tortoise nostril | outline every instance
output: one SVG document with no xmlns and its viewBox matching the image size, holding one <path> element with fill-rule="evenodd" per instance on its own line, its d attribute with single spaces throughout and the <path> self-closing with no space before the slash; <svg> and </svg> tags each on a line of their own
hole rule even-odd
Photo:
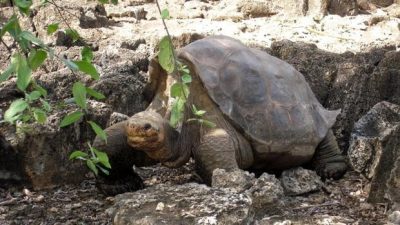
<svg viewBox="0 0 400 225">
<path fill-rule="evenodd" d="M 149 123 L 145 123 L 147 124 L 144 124 L 143 128 L 145 129 L 143 130 L 148 130 L 152 127 L 151 126 Z"/>
</svg>

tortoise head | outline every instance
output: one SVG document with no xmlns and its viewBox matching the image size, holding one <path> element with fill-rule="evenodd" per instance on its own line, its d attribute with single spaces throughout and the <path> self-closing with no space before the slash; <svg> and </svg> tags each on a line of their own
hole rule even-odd
<svg viewBox="0 0 400 225">
<path fill-rule="evenodd" d="M 187 162 L 190 156 L 190 152 L 180 152 L 178 146 L 179 133 L 169 125 L 168 121 L 162 118 L 158 113 L 150 111 L 144 111 L 136 114 L 129 119 L 125 128 L 128 144 L 136 150 L 144 151 L 149 157 L 160 162 L 169 167 L 178 167 Z"/>
<path fill-rule="evenodd" d="M 147 152 L 157 151 L 165 146 L 165 136 L 166 138 L 165 129 L 165 120 L 157 113 L 149 111 L 144 111 L 136 114 L 129 119 L 125 129 L 126 129 L 128 144 L 136 149 L 141 150 Z"/>
</svg>

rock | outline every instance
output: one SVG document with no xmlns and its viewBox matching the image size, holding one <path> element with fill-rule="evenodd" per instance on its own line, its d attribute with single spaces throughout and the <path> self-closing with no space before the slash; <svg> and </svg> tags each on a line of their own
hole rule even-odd
<svg viewBox="0 0 400 225">
<path fill-rule="evenodd" d="M 112 126 L 112 125 L 125 120 L 129 119 L 129 116 L 126 115 L 121 113 L 115 112 L 114 111 L 111 115 L 109 120 L 107 124 L 107 127 Z"/>
<path fill-rule="evenodd" d="M 400 224 L 400 211 L 395 211 L 391 213 L 388 217 L 388 223 L 389 221 L 388 225 L 396 225 Z"/>
<path fill-rule="evenodd" d="M 223 169 L 216 169 L 213 171 L 212 178 L 212 187 L 219 188 L 227 188 L 236 192 L 242 192 L 246 190 L 252 186 L 255 179 L 254 174 L 250 174 L 249 172 L 238 169 L 233 171 L 228 172 Z"/>
<path fill-rule="evenodd" d="M 295 168 L 283 171 L 280 180 L 285 191 L 285 195 L 299 195 L 320 190 L 323 184 L 320 178 L 315 171 L 307 170 L 300 167 Z"/>
<path fill-rule="evenodd" d="M 273 175 L 268 174 L 264 172 L 255 182 L 253 186 L 249 190 L 245 191 L 252 197 L 252 204 L 254 208 L 259 209 L 265 210 L 266 208 L 270 208 L 272 207 L 271 211 L 274 210 L 278 210 L 276 206 L 280 204 L 279 199 L 284 196 L 284 191 L 279 180 Z"/>
<path fill-rule="evenodd" d="M 330 0 L 329 3 L 328 9 L 329 13 L 334 14 L 336 14 L 342 16 L 353 16 L 358 14 L 358 6 L 356 0 Z"/>
<path fill-rule="evenodd" d="M 95 4 L 97 5 L 80 8 L 81 16 L 80 14 L 79 22 L 79 26 L 86 29 L 89 28 L 93 28 L 106 27 L 109 23 L 104 6 L 103 4 Z"/>
<path fill-rule="evenodd" d="M 380 102 L 373 107 L 368 113 L 355 123 L 351 138 L 348 154 L 352 167 L 357 171 L 361 173 L 371 180 L 371 186 L 368 198 L 369 202 L 382 202 L 386 198 L 394 202 L 400 202 L 398 191 L 400 187 L 400 152 L 398 148 L 400 144 L 400 106 L 387 102 Z"/>
<path fill-rule="evenodd" d="M 253 219 L 254 213 L 251 207 L 251 198 L 246 195 L 232 192 L 228 190 L 212 188 L 206 186 L 193 183 L 189 183 L 184 185 L 172 186 L 162 184 L 132 193 L 127 193 L 115 196 L 115 205 L 107 211 L 112 215 L 114 225 L 171 224 L 242 224 L 250 224 Z M 157 205 L 161 202 L 165 205 L 163 210 L 157 210 Z"/>
<path fill-rule="evenodd" d="M 66 105 L 64 109 L 55 109 L 48 115 L 47 122 L 43 125 L 34 123 L 30 123 L 18 125 L 16 131 L 13 126 L 7 125 L 0 126 L 0 131 L 13 149 L 15 149 L 16 160 L 12 161 L 14 165 L 9 166 L 6 164 L 8 170 L 15 170 L 22 173 L 27 180 L 35 189 L 50 188 L 61 184 L 81 182 L 85 177 L 87 170 L 82 163 L 74 162 L 69 160 L 69 156 L 73 150 L 83 150 L 88 148 L 85 141 L 94 139 L 95 134 L 85 121 L 79 121 L 74 124 L 64 128 L 60 128 L 59 125 L 62 118 L 69 113 L 76 111 L 76 107 Z M 93 101 L 89 101 L 87 119 L 95 121 L 100 125 L 104 127 L 111 113 L 111 109 L 106 104 Z M 6 159 L 13 156 L 11 151 L 5 158 Z M 17 170 L 22 168 L 22 171 Z"/>
<path fill-rule="evenodd" d="M 329 1 L 325 0 L 308 0 L 308 8 L 307 15 L 309 16 L 313 16 L 314 19 L 318 21 L 322 19 L 325 15 L 327 15 Z"/>
<path fill-rule="evenodd" d="M 20 164 L 17 163 L 19 159 L 18 158 L 18 154 L 16 151 L 0 132 L 0 187 L 4 188 L 11 184 L 14 185 L 20 183 L 24 183 L 25 179 L 23 169 Z"/>
</svg>

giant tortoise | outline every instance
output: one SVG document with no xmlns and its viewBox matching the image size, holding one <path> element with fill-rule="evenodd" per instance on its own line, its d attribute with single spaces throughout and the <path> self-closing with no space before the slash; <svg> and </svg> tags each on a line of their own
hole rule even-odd
<svg viewBox="0 0 400 225">
<path fill-rule="evenodd" d="M 339 111 L 328 111 L 317 100 L 302 74 L 294 69 L 291 65 L 262 51 L 247 47 L 239 41 L 225 36 L 213 36 L 195 41 L 178 51 L 177 56 L 190 70 L 193 78 L 183 122 L 177 130 L 169 125 L 170 105 L 169 88 L 175 76 L 168 76 L 155 59 L 151 60 L 149 69 L 150 79 L 149 91 L 152 95 L 152 101 L 147 109 L 134 115 L 127 120 L 116 124 L 106 129 L 108 136 L 108 144 L 103 143 L 98 137 L 95 141 L 95 145 L 109 154 L 113 168 L 110 177 L 105 177 L 106 185 L 101 186 L 103 190 L 111 194 L 140 188 L 140 178 L 132 174 L 132 165 L 141 166 L 159 162 L 168 167 L 179 167 L 193 157 L 199 174 L 205 183 L 210 183 L 213 170 L 217 168 L 274 171 L 307 164 L 312 165 L 322 178 L 340 178 L 346 170 L 346 164 L 340 152 L 331 128 L 335 121 Z M 204 119 L 211 121 L 217 125 L 213 128 L 186 120 L 193 117 L 191 108 L 192 104 L 207 112 Z M 109 188 L 116 184 L 115 189 Z"/>
</svg>

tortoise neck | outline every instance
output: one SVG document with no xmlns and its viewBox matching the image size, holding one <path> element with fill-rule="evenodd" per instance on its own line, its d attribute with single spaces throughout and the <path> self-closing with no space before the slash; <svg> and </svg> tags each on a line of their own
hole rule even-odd
<svg viewBox="0 0 400 225">
<path fill-rule="evenodd" d="M 190 151 L 188 151 L 184 147 L 183 143 L 182 142 L 183 139 L 178 131 L 177 131 L 166 122 L 164 126 L 165 132 L 165 146 L 166 150 L 170 156 L 165 162 L 162 162 L 162 164 L 168 167 L 172 168 L 176 168 L 181 166 L 187 162 L 189 160 L 190 156 Z"/>
</svg>

